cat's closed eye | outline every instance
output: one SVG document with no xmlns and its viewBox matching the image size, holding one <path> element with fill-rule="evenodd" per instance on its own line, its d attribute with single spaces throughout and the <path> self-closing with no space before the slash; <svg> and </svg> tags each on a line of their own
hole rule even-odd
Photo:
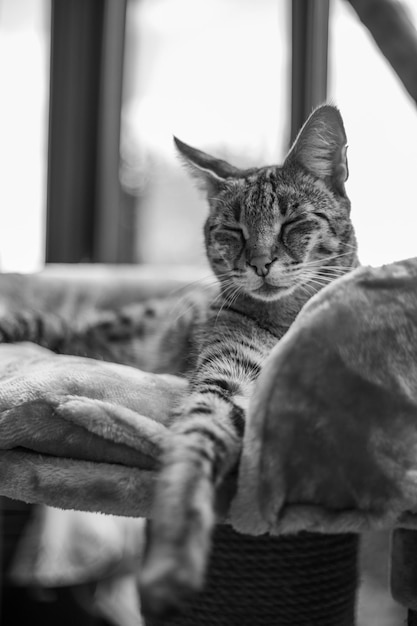
<svg viewBox="0 0 417 626">
<path fill-rule="evenodd" d="M 222 230 L 233 235 L 240 237 L 244 237 L 243 229 L 236 225 L 237 226 L 227 224 L 222 227 Z"/>
<path fill-rule="evenodd" d="M 294 217 L 294 218 L 286 220 L 282 225 L 281 228 L 285 230 L 289 230 L 291 228 L 295 226 L 303 221 L 303 218 L 299 217 Z"/>
<path fill-rule="evenodd" d="M 323 220 L 329 224 L 330 223 L 330 219 L 328 215 L 327 215 L 323 212 L 319 211 L 315 211 L 314 216 L 319 218 L 322 220 Z"/>
</svg>

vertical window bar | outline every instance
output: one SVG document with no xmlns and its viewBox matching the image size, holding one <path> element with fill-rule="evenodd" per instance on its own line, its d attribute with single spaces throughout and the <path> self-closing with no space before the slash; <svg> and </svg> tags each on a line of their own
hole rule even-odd
<svg viewBox="0 0 417 626">
<path fill-rule="evenodd" d="M 127 0 L 52 0 L 50 111 L 49 130 L 46 259 L 48 263 L 95 262 L 117 262 L 124 260 L 126 232 L 121 233 L 121 219 L 122 197 L 119 181 L 119 165 L 120 119 L 122 92 L 125 21 Z"/>
<path fill-rule="evenodd" d="M 292 50 L 291 95 L 291 143 L 293 142 L 300 128 L 313 109 L 327 99 L 327 66 L 328 42 L 329 0 L 292 0 L 291 4 L 292 18 Z"/>
<path fill-rule="evenodd" d="M 93 256 L 94 211 L 96 195 L 97 124 L 99 101 L 100 60 L 102 47 L 104 0 L 53 0 L 51 20 L 51 66 L 47 198 L 46 262 L 65 263 L 91 261 Z"/>
<path fill-rule="evenodd" d="M 100 104 L 98 124 L 97 183 L 96 208 L 94 239 L 94 260 L 109 263 L 116 263 L 129 260 L 126 254 L 131 247 L 126 237 L 133 236 L 132 229 L 126 233 L 122 228 L 128 216 L 124 215 L 125 206 L 123 199 L 119 178 L 120 156 L 120 119 L 122 99 L 125 35 L 127 0 L 107 0 L 105 6 L 102 45 Z"/>
</svg>

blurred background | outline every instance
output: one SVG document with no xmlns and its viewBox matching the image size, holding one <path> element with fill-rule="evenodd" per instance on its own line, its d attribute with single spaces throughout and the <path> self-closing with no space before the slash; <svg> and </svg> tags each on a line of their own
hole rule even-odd
<svg viewBox="0 0 417 626">
<path fill-rule="evenodd" d="M 203 201 L 180 166 L 172 147 L 172 134 L 193 145 L 229 159 L 236 165 L 257 165 L 281 162 L 296 130 L 313 107 L 327 98 L 340 107 L 349 140 L 350 177 L 348 185 L 363 263 L 378 264 L 415 255 L 414 218 L 414 174 L 417 161 L 417 114 L 415 102 L 348 0 L 314 0 L 310 2 L 279 0 L 126 0 L 111 2 L 103 0 L 0 0 L 0 270 L 34 272 L 48 263 L 92 262 L 174 264 L 204 264 L 201 229 L 205 214 Z M 401 1 L 412 24 L 417 20 L 417 6 L 414 0 Z"/>
<path fill-rule="evenodd" d="M 340 108 L 348 135 L 350 175 L 347 185 L 363 263 L 376 265 L 416 255 L 414 183 L 417 160 L 417 111 L 416 107 L 417 63 L 417 4 L 411 0 L 167 0 L 0 0 L 0 272 L 36 272 L 51 264 L 101 263 L 205 266 L 202 239 L 205 203 L 180 165 L 172 147 L 172 135 L 242 167 L 282 162 L 295 134 L 313 107 L 328 99 Z M 386 535 L 370 536 L 363 558 L 365 571 L 360 603 L 359 626 L 396 626 L 404 620 L 404 611 L 393 603 L 387 591 L 388 568 Z"/>
</svg>

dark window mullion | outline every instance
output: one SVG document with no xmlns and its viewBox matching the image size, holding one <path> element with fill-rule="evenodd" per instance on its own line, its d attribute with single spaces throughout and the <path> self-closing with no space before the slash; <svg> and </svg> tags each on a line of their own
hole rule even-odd
<svg viewBox="0 0 417 626">
<path fill-rule="evenodd" d="M 327 96 L 327 66 L 328 42 L 329 0 L 312 1 L 302 0 L 291 0 L 292 36 L 291 107 L 291 144 L 305 120 L 314 108 L 325 101 Z"/>
<path fill-rule="evenodd" d="M 125 253 L 131 249 L 130 241 L 126 241 L 126 233 L 121 229 L 126 218 L 124 200 L 119 180 L 120 158 L 120 135 L 125 41 L 125 31 L 127 0 L 106 0 L 103 29 L 100 98 L 98 129 L 96 217 L 94 235 L 94 260 L 105 263 L 115 263 L 128 260 Z M 133 238 L 132 228 L 127 233 Z"/>
<path fill-rule="evenodd" d="M 94 212 L 96 191 L 97 124 L 99 101 L 99 86 L 104 6 L 104 0 L 52 0 L 50 94 L 47 206 L 46 262 L 67 263 L 92 260 L 93 246 Z"/>
<path fill-rule="evenodd" d="M 51 59 L 47 207 L 46 263 L 98 262 L 118 262 L 126 259 L 126 230 L 121 234 L 123 200 L 119 180 L 119 163 L 120 121 L 123 73 L 126 0 L 52 0 L 51 39 Z M 127 233 L 132 236 L 131 229 Z"/>
</svg>

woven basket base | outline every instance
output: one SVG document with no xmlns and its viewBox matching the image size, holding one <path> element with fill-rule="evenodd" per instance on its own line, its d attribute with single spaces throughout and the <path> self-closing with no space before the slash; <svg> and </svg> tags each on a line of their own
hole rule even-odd
<svg viewBox="0 0 417 626">
<path fill-rule="evenodd" d="M 230 526 L 220 525 L 216 529 L 206 588 L 183 614 L 174 619 L 162 622 L 147 620 L 145 626 L 353 626 L 355 622 L 357 579 L 358 536 L 353 534 L 329 535 L 302 533 L 292 537 L 247 536 L 236 533 Z"/>
</svg>

